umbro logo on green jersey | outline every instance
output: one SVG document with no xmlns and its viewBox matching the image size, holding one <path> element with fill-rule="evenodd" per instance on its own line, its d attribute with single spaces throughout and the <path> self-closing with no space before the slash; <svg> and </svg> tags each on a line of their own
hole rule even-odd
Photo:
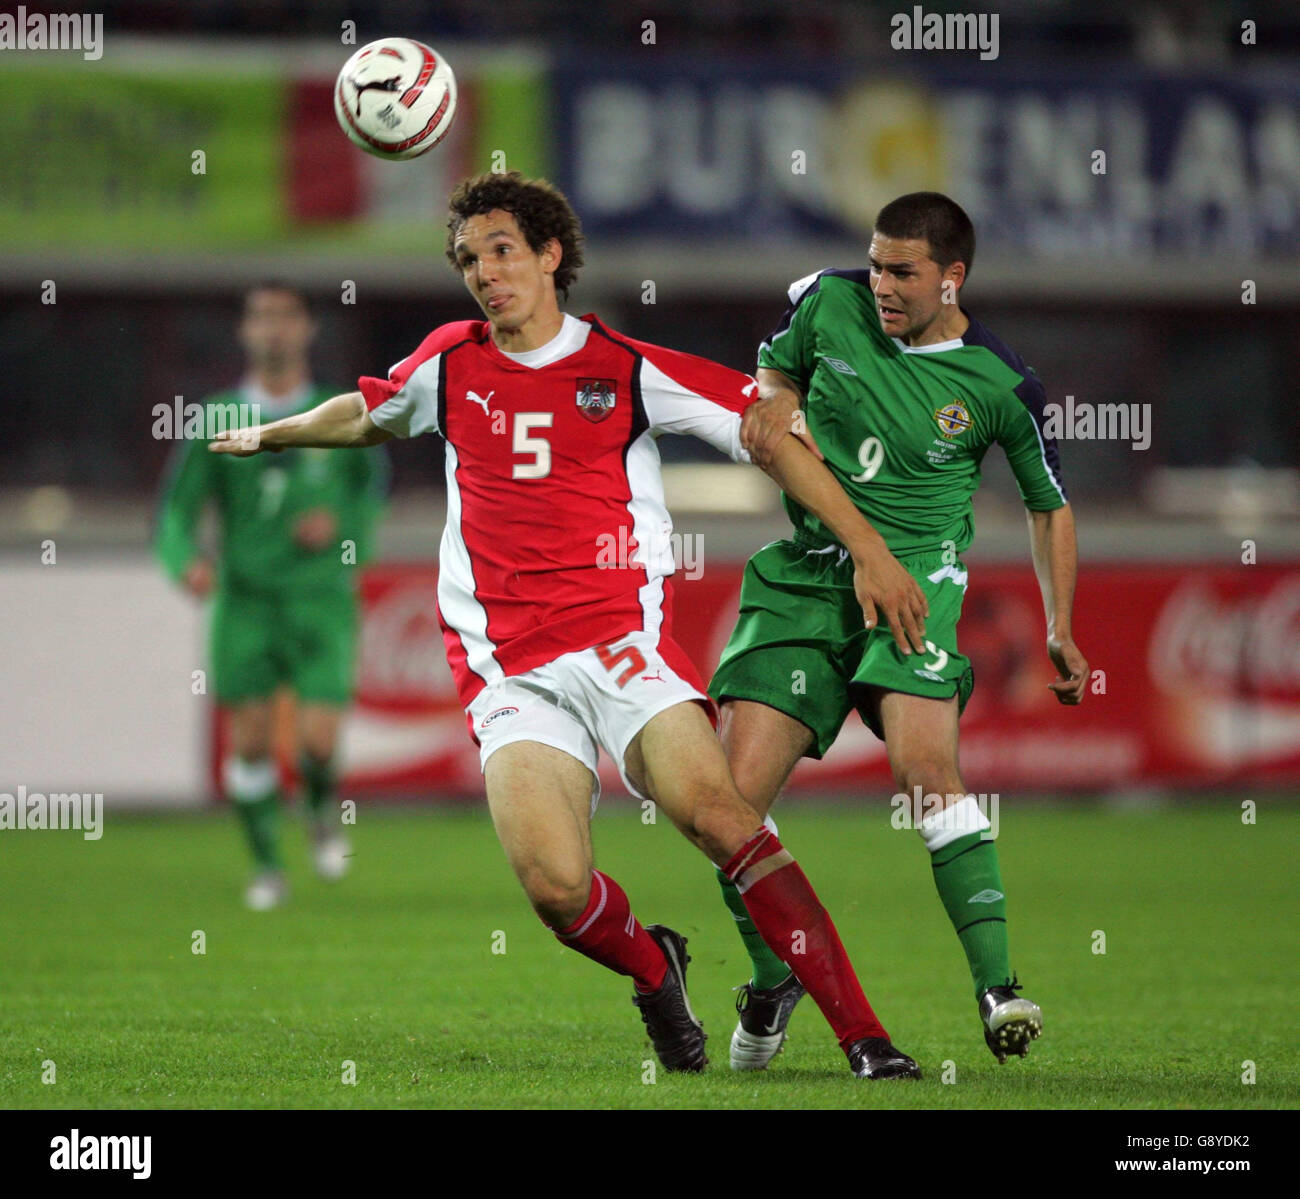
<svg viewBox="0 0 1300 1199">
<path fill-rule="evenodd" d="M 833 369 L 840 373 L 854 377 L 858 377 L 856 371 L 846 362 L 838 358 L 827 356 L 822 356 L 824 362 Z"/>
<path fill-rule="evenodd" d="M 981 903 L 993 903 L 1004 898 L 1004 895 L 998 891 L 993 889 L 985 889 L 973 896 L 968 900 L 968 904 Z"/>
</svg>

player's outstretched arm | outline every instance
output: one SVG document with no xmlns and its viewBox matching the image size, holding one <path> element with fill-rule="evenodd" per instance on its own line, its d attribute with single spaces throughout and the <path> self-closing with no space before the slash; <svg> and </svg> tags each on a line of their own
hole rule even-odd
<svg viewBox="0 0 1300 1199">
<path fill-rule="evenodd" d="M 392 435 L 372 421 L 361 392 L 351 392 L 334 397 L 306 412 L 274 422 L 244 429 L 223 431 L 208 445 L 211 451 L 245 457 L 264 451 L 277 452 L 287 447 L 360 448 L 388 441 Z"/>
<path fill-rule="evenodd" d="M 1062 704 L 1075 705 L 1081 703 L 1089 677 L 1088 663 L 1074 642 L 1072 632 L 1072 607 L 1077 574 L 1077 547 L 1074 518 L 1070 504 L 1048 511 L 1027 510 L 1033 560 L 1042 595 L 1047 625 L 1047 646 L 1049 655 L 1061 678 L 1048 685 Z"/>
<path fill-rule="evenodd" d="M 776 444 L 764 469 L 793 500 L 817 517 L 849 552 L 854 564 L 855 593 L 863 609 L 865 627 L 876 627 L 879 611 L 887 621 L 901 653 L 925 652 L 925 621 L 929 606 L 919 585 L 890 552 L 884 540 L 852 502 L 828 469 L 795 436 L 783 436 Z"/>
</svg>

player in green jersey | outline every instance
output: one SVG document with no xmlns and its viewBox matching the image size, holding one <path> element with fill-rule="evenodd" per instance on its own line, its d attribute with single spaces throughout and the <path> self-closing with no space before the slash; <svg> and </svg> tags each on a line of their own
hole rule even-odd
<svg viewBox="0 0 1300 1199">
<path fill-rule="evenodd" d="M 1022 360 L 961 308 L 957 298 L 974 258 L 974 229 L 962 208 L 938 193 L 914 193 L 886 205 L 876 221 L 867 270 L 825 270 L 792 284 L 789 309 L 759 352 L 760 399 L 744 416 L 743 442 L 759 464 L 792 427 L 819 455 L 875 531 L 875 540 L 841 545 L 817 519 L 786 497 L 795 536 L 765 547 L 749 561 L 742 586 L 740 616 L 709 689 L 722 706 L 722 736 L 737 787 L 762 816 L 767 813 L 800 757 L 822 758 L 853 708 L 884 742 L 898 789 L 929 852 L 936 886 L 968 959 L 987 1044 L 1000 1061 L 1025 1051 L 1043 1027 L 1040 1008 L 1021 996 L 1009 960 L 1005 895 L 988 814 L 966 789 L 958 769 L 958 718 L 973 688 L 973 670 L 957 646 L 957 626 L 968 576 L 961 557 L 973 538 L 972 502 L 984 453 L 996 441 L 1007 454 L 1028 513 L 1032 555 L 1047 616 L 1047 652 L 1060 677 L 1050 685 L 1060 703 L 1079 704 L 1089 675 L 1086 661 L 1072 639 L 1071 616 L 1077 561 L 1073 517 L 1061 480 L 1055 442 L 1043 433 L 1044 388 Z M 719 881 L 754 964 L 754 978 L 741 989 L 730 1063 L 736 1069 L 763 1069 L 781 1046 L 791 1011 L 803 992 L 790 969 L 753 932 L 734 886 Z M 860 606 L 865 574 L 876 602 Z"/>
<path fill-rule="evenodd" d="M 206 439 L 184 442 L 169 469 L 162 498 L 156 548 L 166 572 L 197 598 L 214 597 L 209 637 L 214 697 L 229 710 L 230 747 L 222 766 L 224 786 L 241 819 L 256 867 L 244 899 L 254 910 L 275 907 L 288 897 L 279 836 L 279 780 L 272 754 L 272 693 L 287 685 L 298 700 L 299 765 L 316 869 L 323 878 L 340 878 L 348 866 L 348 848 L 332 798 L 335 791 L 335 754 L 341 718 L 352 696 L 357 624 L 356 569 L 371 555 L 388 471 L 383 451 L 335 456 L 324 450 L 297 449 L 245 459 L 208 453 Z M 316 330 L 304 295 L 296 289 L 274 283 L 248 292 L 239 334 L 248 362 L 248 376 L 238 389 L 208 398 L 207 413 L 253 411 L 253 423 L 310 410 L 334 394 L 310 381 L 309 350 Z M 219 565 L 215 568 L 198 543 L 199 519 L 207 504 L 215 506 L 220 523 Z M 215 428 L 249 422 L 213 420 Z"/>
</svg>

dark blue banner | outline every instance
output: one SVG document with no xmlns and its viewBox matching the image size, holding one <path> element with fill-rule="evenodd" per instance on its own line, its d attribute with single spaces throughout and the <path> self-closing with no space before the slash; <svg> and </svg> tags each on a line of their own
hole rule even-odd
<svg viewBox="0 0 1300 1199">
<path fill-rule="evenodd" d="M 682 61 L 648 53 L 645 57 L 559 62 L 554 74 L 559 175 L 591 234 L 709 239 L 861 236 L 885 202 L 910 190 L 944 190 L 967 208 L 978 227 L 982 249 L 1007 254 L 1192 257 L 1214 252 L 1288 254 L 1300 252 L 1300 79 L 1294 75 L 1204 76 L 1005 69 L 1002 63 L 955 62 L 952 54 L 909 53 L 884 66 Z"/>
</svg>

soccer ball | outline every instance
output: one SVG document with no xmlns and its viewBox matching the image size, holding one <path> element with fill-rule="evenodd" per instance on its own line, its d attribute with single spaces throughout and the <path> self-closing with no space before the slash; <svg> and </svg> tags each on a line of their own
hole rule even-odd
<svg viewBox="0 0 1300 1199">
<path fill-rule="evenodd" d="M 457 86 L 450 64 L 427 45 L 405 38 L 384 38 L 361 47 L 346 61 L 337 78 L 334 94 L 335 115 L 347 137 L 363 150 L 387 160 L 405 160 L 424 154 L 439 143 L 452 125 L 457 105 Z"/>
</svg>

